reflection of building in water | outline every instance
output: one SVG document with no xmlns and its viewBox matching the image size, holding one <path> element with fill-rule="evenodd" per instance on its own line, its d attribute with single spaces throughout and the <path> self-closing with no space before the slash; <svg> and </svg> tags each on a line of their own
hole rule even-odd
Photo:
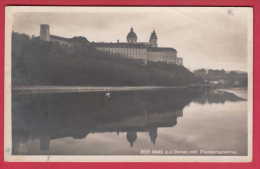
<svg viewBox="0 0 260 169">
<path fill-rule="evenodd" d="M 147 130 L 148 134 L 149 132 L 150 141 L 154 144 L 156 144 L 157 135 L 158 129 L 157 127 L 152 127 L 148 129 Z M 138 135 L 137 136 L 137 131 L 128 131 L 126 136 L 129 143 L 132 148 L 134 144 L 134 143 L 137 139 Z"/>
<path fill-rule="evenodd" d="M 156 143 L 157 134 L 158 128 L 153 128 L 149 129 L 149 134 L 151 142 L 154 144 Z"/>
<path fill-rule="evenodd" d="M 79 118 L 76 123 L 72 117 L 65 117 L 65 120 L 69 119 L 75 122 L 73 122 L 68 124 L 64 123 L 66 121 L 59 121 L 64 117 L 60 117 L 58 121 L 55 116 L 49 112 L 48 116 L 48 120 L 39 116 L 38 122 L 35 123 L 40 125 L 36 127 L 30 127 L 30 125 L 27 126 L 26 133 L 23 137 L 28 135 L 34 139 L 39 140 L 40 144 L 40 151 L 43 153 L 49 153 L 50 144 L 51 140 L 61 138 L 67 137 L 71 137 L 75 139 L 86 139 L 87 135 L 97 133 L 111 132 L 115 132 L 119 135 L 121 133 L 126 133 L 126 139 L 129 143 L 132 148 L 135 142 L 138 138 L 138 132 L 144 132 L 148 133 L 150 140 L 152 144 L 156 144 L 156 140 L 158 135 L 158 128 L 175 126 L 177 123 L 177 112 L 167 112 L 165 113 L 153 113 L 151 114 L 147 113 L 136 116 L 132 116 L 125 119 L 120 120 L 116 121 L 110 121 L 103 123 L 89 119 Z M 18 154 L 22 152 L 22 145 L 26 144 L 28 138 L 19 139 L 17 136 L 14 140 L 15 149 L 14 153 Z M 87 124 L 94 124 L 85 126 L 78 125 L 85 122 Z M 48 129 L 53 128 L 52 131 Z M 14 133 L 17 134 L 15 130 L 14 129 Z M 53 126 L 58 125 L 55 127 Z"/>
<path fill-rule="evenodd" d="M 131 147 L 133 147 L 133 145 L 137 138 L 137 132 L 133 131 L 128 131 L 126 136 L 128 141 L 129 142 Z"/>
<path fill-rule="evenodd" d="M 171 94 L 169 91 L 153 92 L 133 92 L 119 93 L 115 92 L 108 102 L 103 93 L 73 94 L 28 95 L 24 96 L 19 95 L 12 97 L 16 100 L 13 105 L 15 108 L 17 103 L 25 109 L 14 109 L 13 113 L 13 143 L 14 153 L 17 154 L 21 153 L 19 146 L 31 139 L 35 143 L 39 144 L 39 150 L 43 153 L 47 153 L 50 147 L 52 140 L 61 138 L 70 137 L 74 139 L 86 139 L 87 135 L 91 134 L 100 133 L 126 133 L 126 140 L 132 147 L 138 139 L 138 133 L 147 133 L 151 143 L 156 145 L 156 141 L 159 136 L 159 128 L 172 127 L 177 124 L 177 118 L 182 116 L 182 110 L 191 100 L 190 92 L 186 94 L 181 91 L 175 91 Z M 179 99 L 172 99 L 177 96 Z"/>
<path fill-rule="evenodd" d="M 194 102 L 196 102 L 202 104 L 207 104 L 205 103 L 213 104 L 211 103 L 218 104 L 223 104 L 227 101 L 237 102 L 246 100 L 240 97 L 239 97 L 233 93 L 225 91 L 219 90 L 205 90 L 200 96 L 195 99 L 194 98 Z"/>
<path fill-rule="evenodd" d="M 40 150 L 45 151 L 49 151 L 50 139 L 50 137 L 46 135 L 45 136 L 41 136 L 40 139 Z"/>
<path fill-rule="evenodd" d="M 137 139 L 138 135 L 137 134 L 138 131 L 127 131 L 127 133 L 126 137 L 131 147 L 133 147 L 134 143 Z M 157 134 L 158 128 L 156 127 L 152 127 L 148 129 L 147 130 L 148 134 L 149 132 L 150 141 L 154 144 L 156 144 Z"/>
<path fill-rule="evenodd" d="M 138 139 L 138 133 L 147 133 L 151 143 L 156 144 L 156 141 L 160 135 L 159 128 L 172 127 L 177 124 L 177 118 L 183 116 L 183 110 L 186 105 L 200 97 L 199 95 L 193 95 L 185 89 L 185 91 L 176 91 L 172 92 L 166 91 L 162 92 L 142 92 L 114 93 L 108 102 L 103 93 L 81 94 L 65 94 L 23 95 L 13 96 L 15 100 L 12 105 L 14 108 L 12 114 L 13 142 L 13 154 L 26 154 L 31 141 L 40 141 L 39 148 L 43 153 L 48 152 L 52 140 L 61 138 L 70 137 L 77 139 L 86 139 L 88 134 L 101 133 L 126 133 L 126 139 L 132 147 Z M 223 92 L 209 92 L 201 97 L 206 100 L 209 100 L 215 103 L 219 103 L 223 100 L 234 101 L 241 101 L 244 100 L 232 94 Z M 16 106 L 20 107 L 17 110 Z"/>
</svg>

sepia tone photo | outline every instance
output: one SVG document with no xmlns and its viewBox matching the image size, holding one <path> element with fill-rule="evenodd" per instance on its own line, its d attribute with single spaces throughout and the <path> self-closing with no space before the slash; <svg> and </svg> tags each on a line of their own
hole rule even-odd
<svg viewBox="0 0 260 169">
<path fill-rule="evenodd" d="M 69 7 L 11 6 L 6 8 L 5 57 L 5 161 L 148 161 L 153 162 L 202 161 L 222 162 L 226 161 L 247 162 L 252 160 L 252 23 L 252 9 L 245 7 Z"/>
</svg>

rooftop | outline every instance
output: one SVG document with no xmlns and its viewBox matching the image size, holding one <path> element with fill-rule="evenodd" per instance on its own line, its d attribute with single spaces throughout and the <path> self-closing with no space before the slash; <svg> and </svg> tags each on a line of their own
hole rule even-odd
<svg viewBox="0 0 260 169">
<path fill-rule="evenodd" d="M 171 51 L 176 52 L 176 49 L 172 48 L 162 47 L 152 47 L 148 48 L 148 51 L 156 52 L 167 51 Z"/>
<path fill-rule="evenodd" d="M 66 38 L 54 35 L 50 35 L 51 38 L 60 39 L 58 40 L 70 41 L 72 39 L 70 38 Z"/>
<path fill-rule="evenodd" d="M 149 44 L 147 43 L 134 43 L 120 42 L 114 43 L 110 42 L 112 43 L 100 42 L 94 42 L 90 44 L 93 45 L 95 47 L 103 47 L 118 48 L 145 48 L 149 47 Z"/>
</svg>

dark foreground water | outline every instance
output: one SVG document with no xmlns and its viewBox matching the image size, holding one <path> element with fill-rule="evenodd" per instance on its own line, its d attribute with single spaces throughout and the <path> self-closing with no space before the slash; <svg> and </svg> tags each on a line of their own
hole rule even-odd
<svg viewBox="0 0 260 169">
<path fill-rule="evenodd" d="M 237 90 L 230 92 L 229 91 L 187 90 L 169 90 L 114 92 L 109 96 L 102 92 L 92 93 L 21 94 L 13 94 L 12 117 L 12 139 L 13 145 L 12 154 L 44 155 L 46 154 L 55 155 L 170 155 L 247 155 L 247 103 L 246 99 L 247 95 L 245 90 Z"/>
</svg>

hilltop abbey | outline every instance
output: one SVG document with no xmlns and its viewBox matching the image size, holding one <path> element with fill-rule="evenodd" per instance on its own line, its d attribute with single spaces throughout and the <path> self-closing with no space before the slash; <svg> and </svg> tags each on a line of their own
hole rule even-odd
<svg viewBox="0 0 260 169">
<path fill-rule="evenodd" d="M 158 39 L 157 35 L 155 31 L 155 29 L 151 34 L 149 40 L 149 42 L 138 42 L 137 40 L 138 38 L 136 33 L 135 33 L 133 28 L 131 28 L 129 33 L 128 33 L 126 38 L 127 42 L 120 42 L 118 41 L 114 43 L 96 42 L 91 42 L 90 44 L 98 50 L 101 51 L 111 54 L 118 55 L 132 59 L 137 59 L 141 60 L 146 64 L 150 62 L 164 62 L 164 63 L 181 65 L 183 64 L 183 60 L 181 57 L 177 57 L 177 53 L 176 49 L 172 48 L 164 47 L 158 47 L 157 41 Z M 71 46 L 73 42 L 71 38 L 66 38 L 53 35 L 50 34 L 50 29 L 49 25 L 45 24 L 41 24 L 40 27 L 40 39 L 46 41 L 50 41 L 57 42 L 63 45 Z"/>
</svg>

